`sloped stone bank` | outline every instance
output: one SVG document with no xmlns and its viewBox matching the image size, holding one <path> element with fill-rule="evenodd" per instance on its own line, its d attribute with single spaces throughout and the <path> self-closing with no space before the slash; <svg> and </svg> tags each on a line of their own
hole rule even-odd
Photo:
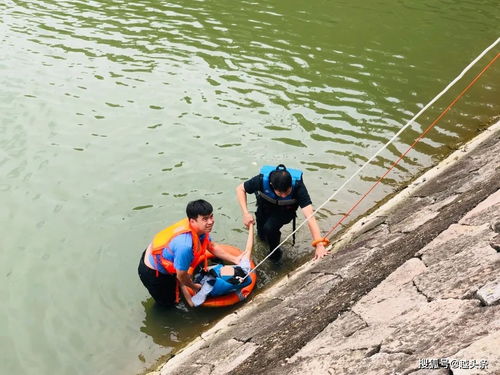
<svg viewBox="0 0 500 375">
<path fill-rule="evenodd" d="M 500 308 L 498 301 L 500 259 L 497 247 L 500 223 L 500 123 L 497 123 L 436 167 L 429 171 L 375 212 L 352 227 L 330 256 L 318 262 L 310 262 L 221 321 L 158 369 L 159 374 L 384 374 L 500 374 Z"/>
</svg>

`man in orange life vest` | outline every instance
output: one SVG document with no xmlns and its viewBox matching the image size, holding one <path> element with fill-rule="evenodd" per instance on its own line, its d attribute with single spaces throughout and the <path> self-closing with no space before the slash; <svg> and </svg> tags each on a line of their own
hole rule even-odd
<svg viewBox="0 0 500 375">
<path fill-rule="evenodd" d="M 142 255 L 139 264 L 138 271 L 141 281 L 158 304 L 166 306 L 173 306 L 178 300 L 178 284 L 189 287 L 195 291 L 200 289 L 201 285 L 193 282 L 192 278 L 188 271 L 191 266 L 198 263 L 199 259 L 207 250 L 220 259 L 236 264 L 240 261 L 239 257 L 227 253 L 219 246 L 211 241 L 209 236 L 214 224 L 213 209 L 210 203 L 201 199 L 187 203 L 186 211 L 187 217 L 157 233 Z"/>
</svg>

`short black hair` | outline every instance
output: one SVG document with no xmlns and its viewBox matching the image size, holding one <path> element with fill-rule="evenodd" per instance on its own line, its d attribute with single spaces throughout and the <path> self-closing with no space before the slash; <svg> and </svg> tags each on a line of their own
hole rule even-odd
<svg viewBox="0 0 500 375">
<path fill-rule="evenodd" d="M 275 191 L 284 192 L 286 192 L 292 185 L 292 178 L 289 172 L 285 169 L 277 169 L 273 171 L 272 171 L 270 175 L 270 183 L 272 187 Z"/>
<path fill-rule="evenodd" d="M 213 209 L 212 205 L 208 202 L 202 199 L 191 201 L 187 204 L 186 209 L 186 213 L 188 218 L 191 219 L 196 219 L 199 215 L 204 216 L 212 214 L 213 210 Z"/>
</svg>

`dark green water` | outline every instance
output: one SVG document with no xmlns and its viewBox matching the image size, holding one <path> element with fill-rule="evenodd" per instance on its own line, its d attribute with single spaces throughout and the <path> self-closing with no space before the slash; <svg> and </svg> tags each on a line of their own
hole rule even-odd
<svg viewBox="0 0 500 375">
<path fill-rule="evenodd" d="M 260 165 L 282 162 L 305 171 L 305 180 L 315 204 L 319 205 L 485 48 L 499 37 L 500 14 L 497 1 L 323 1 L 309 2 L 161 1 L 5 0 L 0 3 L 0 227 L 0 374 L 133 374 L 144 370 L 161 357 L 188 341 L 228 311 L 164 311 L 154 308 L 136 273 L 138 257 L 155 232 L 182 216 L 187 201 L 201 197 L 211 201 L 216 209 L 215 240 L 241 246 L 246 241 L 233 188 L 243 180 L 256 174 Z M 497 62 L 355 214 L 359 215 L 417 173 L 435 163 L 490 122 L 500 111 L 500 68 Z M 457 94 L 499 50 L 498 46 L 355 180 L 319 213 L 320 226 L 326 231 Z M 288 247 L 283 268 L 264 265 L 259 274 L 261 288 L 308 255 L 305 247 Z M 310 240 L 306 229 L 297 235 L 301 245 Z"/>
</svg>

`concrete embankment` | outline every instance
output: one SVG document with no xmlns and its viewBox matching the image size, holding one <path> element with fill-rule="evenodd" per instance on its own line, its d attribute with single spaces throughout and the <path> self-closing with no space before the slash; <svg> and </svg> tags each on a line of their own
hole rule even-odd
<svg viewBox="0 0 500 375">
<path fill-rule="evenodd" d="M 333 254 L 322 260 L 306 264 L 226 317 L 159 368 L 154 374 L 349 374 L 500 374 L 500 271 L 500 122 L 491 127 L 413 183 L 377 210 L 354 225 L 335 246 Z"/>
</svg>

